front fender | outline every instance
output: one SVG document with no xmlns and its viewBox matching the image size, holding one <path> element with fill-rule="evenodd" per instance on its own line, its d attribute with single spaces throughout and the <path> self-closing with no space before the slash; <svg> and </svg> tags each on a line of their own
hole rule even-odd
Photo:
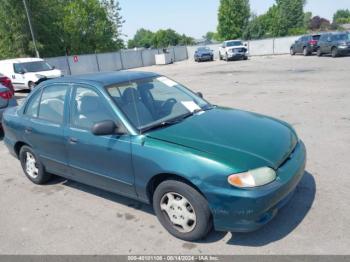
<svg viewBox="0 0 350 262">
<path fill-rule="evenodd" d="M 227 175 L 234 173 L 235 171 L 229 164 L 221 161 L 214 156 L 211 156 L 204 152 L 159 140 L 146 137 L 134 137 L 132 143 L 132 153 L 135 181 L 135 189 L 140 200 L 144 202 L 149 202 L 147 188 L 148 183 L 155 175 L 162 174 L 172 174 L 182 177 L 196 186 L 205 196 L 209 185 L 215 183 L 219 184 L 225 182 Z"/>
</svg>

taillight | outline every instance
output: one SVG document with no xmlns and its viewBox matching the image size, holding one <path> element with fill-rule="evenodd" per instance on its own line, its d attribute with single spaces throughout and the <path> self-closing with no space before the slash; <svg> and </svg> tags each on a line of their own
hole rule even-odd
<svg viewBox="0 0 350 262">
<path fill-rule="evenodd" d="M 310 39 L 309 44 L 314 45 L 316 45 L 318 41 L 316 40 L 311 40 Z"/>
<path fill-rule="evenodd" d="M 11 93 L 14 94 L 14 88 L 10 79 L 11 78 L 5 77 L 0 77 L 0 84 L 1 84 L 6 87 L 10 89 Z"/>
<path fill-rule="evenodd" d="M 0 96 L 2 99 L 9 100 L 13 97 L 13 93 L 9 90 L 8 91 L 0 92 Z"/>
</svg>

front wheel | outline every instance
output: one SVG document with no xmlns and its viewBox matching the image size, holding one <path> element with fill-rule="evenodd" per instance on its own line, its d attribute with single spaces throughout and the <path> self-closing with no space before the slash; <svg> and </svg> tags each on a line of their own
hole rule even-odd
<svg viewBox="0 0 350 262">
<path fill-rule="evenodd" d="M 161 183 L 156 189 L 153 196 L 153 206 L 156 214 L 160 222 L 170 234 L 180 239 L 188 241 L 194 241 L 206 237 L 212 228 L 212 218 L 208 203 L 204 197 L 196 190 L 187 184 L 176 180 L 168 180 Z"/>
<path fill-rule="evenodd" d="M 333 58 L 339 57 L 338 56 L 338 49 L 335 47 L 333 47 L 331 53 Z"/>
<path fill-rule="evenodd" d="M 37 156 L 31 148 L 27 146 L 23 146 L 20 151 L 19 156 L 22 168 L 25 174 L 29 180 L 36 184 L 43 184 L 47 182 L 51 177 L 51 175 L 45 172 L 45 171 L 44 167 L 40 161 Z"/>
<path fill-rule="evenodd" d="M 35 83 L 31 81 L 29 82 L 28 83 L 28 87 L 31 92 L 35 87 Z"/>
<path fill-rule="evenodd" d="M 320 48 L 318 48 L 317 51 L 317 56 L 320 57 L 322 56 L 322 53 Z"/>
</svg>

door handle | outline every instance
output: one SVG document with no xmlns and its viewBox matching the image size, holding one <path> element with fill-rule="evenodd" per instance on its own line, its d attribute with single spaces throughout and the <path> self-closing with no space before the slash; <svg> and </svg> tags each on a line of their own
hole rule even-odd
<svg viewBox="0 0 350 262">
<path fill-rule="evenodd" d="M 69 137 L 69 143 L 72 144 L 76 144 L 78 141 L 78 139 L 76 138 L 71 137 L 70 139 Z"/>
<path fill-rule="evenodd" d="M 32 128 L 25 128 L 24 132 L 27 134 L 33 133 L 32 132 Z"/>
</svg>

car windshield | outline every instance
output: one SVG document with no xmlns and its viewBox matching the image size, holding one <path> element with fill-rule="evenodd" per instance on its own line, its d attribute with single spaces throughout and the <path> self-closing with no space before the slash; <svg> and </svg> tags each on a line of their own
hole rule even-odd
<svg viewBox="0 0 350 262">
<path fill-rule="evenodd" d="M 231 42 L 227 42 L 226 45 L 228 47 L 237 46 L 241 46 L 244 44 L 240 41 L 229 41 Z"/>
<path fill-rule="evenodd" d="M 201 47 L 196 50 L 203 52 L 207 52 L 211 51 L 210 48 L 206 47 Z"/>
<path fill-rule="evenodd" d="M 131 81 L 123 84 L 108 86 L 107 90 L 120 110 L 123 112 L 133 126 L 141 132 L 160 127 L 176 123 L 192 115 L 197 112 L 208 110 L 212 108 L 210 104 L 183 86 L 164 76 L 149 78 L 135 81 Z"/>
<path fill-rule="evenodd" d="M 15 72 L 17 73 L 26 72 L 24 73 L 31 72 L 36 72 L 53 70 L 52 66 L 51 66 L 47 63 L 44 61 L 37 61 L 33 62 L 19 63 L 14 64 Z"/>
<path fill-rule="evenodd" d="M 314 40 L 319 40 L 321 36 L 319 35 L 313 35 L 312 38 Z"/>
<path fill-rule="evenodd" d="M 339 34 L 334 36 L 335 40 L 338 41 L 350 41 L 350 33 L 348 34 Z"/>
</svg>

